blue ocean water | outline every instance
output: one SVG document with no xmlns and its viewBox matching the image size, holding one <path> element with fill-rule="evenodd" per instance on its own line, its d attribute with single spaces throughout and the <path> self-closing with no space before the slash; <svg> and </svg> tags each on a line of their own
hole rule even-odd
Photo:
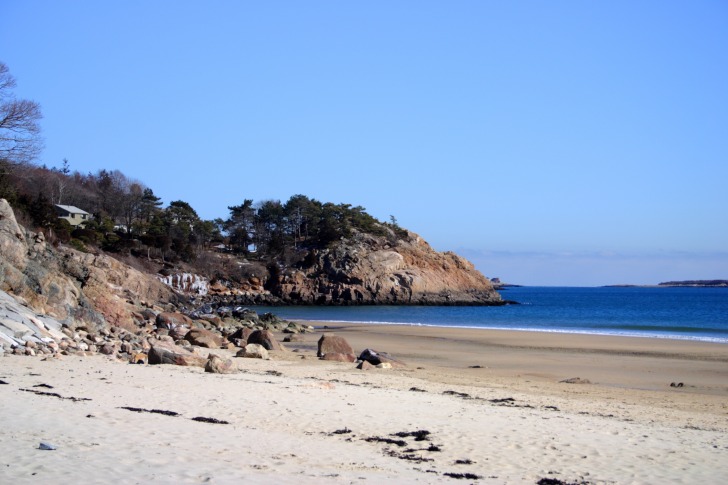
<svg viewBox="0 0 728 485">
<path fill-rule="evenodd" d="M 698 340 L 728 343 L 728 288 L 661 287 L 657 288 L 633 287 L 510 287 L 501 291 L 502 298 L 516 301 L 521 304 L 496 307 L 387 306 L 327 307 L 297 306 L 287 307 L 258 307 L 254 309 L 260 313 L 269 311 L 285 319 L 333 322 L 337 321 L 379 324 L 402 324 L 453 327 L 484 328 L 655 337 Z"/>
</svg>

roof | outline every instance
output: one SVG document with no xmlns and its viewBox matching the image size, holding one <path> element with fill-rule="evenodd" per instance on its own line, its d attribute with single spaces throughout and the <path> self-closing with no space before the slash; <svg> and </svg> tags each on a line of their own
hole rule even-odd
<svg viewBox="0 0 728 485">
<path fill-rule="evenodd" d="M 85 211 L 74 206 L 72 206 L 56 204 L 56 207 L 60 208 L 70 213 L 79 214 L 85 214 L 90 215 L 89 213 Z"/>
</svg>

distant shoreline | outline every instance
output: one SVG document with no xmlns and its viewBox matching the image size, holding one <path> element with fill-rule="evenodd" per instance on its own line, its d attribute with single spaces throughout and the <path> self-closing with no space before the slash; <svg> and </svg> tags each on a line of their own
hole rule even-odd
<svg viewBox="0 0 728 485">
<path fill-rule="evenodd" d="M 674 281 L 662 282 L 656 285 L 647 285 L 625 284 L 606 285 L 603 287 L 626 287 L 649 288 L 681 287 L 702 287 L 711 288 L 724 287 L 728 288 L 728 280 L 687 280 L 683 281 Z"/>
</svg>

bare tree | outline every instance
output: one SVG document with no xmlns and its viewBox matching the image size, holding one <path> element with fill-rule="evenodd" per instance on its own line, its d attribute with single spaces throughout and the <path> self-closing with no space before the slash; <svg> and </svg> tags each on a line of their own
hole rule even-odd
<svg viewBox="0 0 728 485">
<path fill-rule="evenodd" d="M 10 73 L 8 67 L 0 61 L 0 160 L 3 166 L 0 170 L 9 170 L 14 165 L 25 163 L 35 159 L 42 149 L 39 121 L 42 117 L 40 107 L 35 101 L 17 99 L 11 91 L 16 85 L 15 79 Z"/>
</svg>

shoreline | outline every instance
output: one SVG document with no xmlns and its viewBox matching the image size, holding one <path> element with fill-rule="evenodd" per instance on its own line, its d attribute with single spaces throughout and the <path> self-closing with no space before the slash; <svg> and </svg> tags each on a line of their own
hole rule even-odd
<svg viewBox="0 0 728 485">
<path fill-rule="evenodd" d="M 489 378 L 505 379 L 510 387 L 524 387 L 534 382 L 549 392 L 559 391 L 559 381 L 578 377 L 587 380 L 600 389 L 622 389 L 626 391 L 655 391 L 660 393 L 673 391 L 669 384 L 683 382 L 682 393 L 728 397 L 728 346 L 720 343 L 686 340 L 545 332 L 400 325 L 380 325 L 322 322 L 310 322 L 321 332 L 330 332 L 346 338 L 358 353 L 367 348 L 388 353 L 414 367 L 433 368 L 431 379 L 443 381 L 450 379 L 465 381 L 472 378 L 487 385 Z"/>
<path fill-rule="evenodd" d="M 329 325 L 362 325 L 385 326 L 422 327 L 445 329 L 483 330 L 488 331 L 520 332 L 593 336 L 617 337 L 648 339 L 689 341 L 722 344 L 728 344 L 728 337 L 712 337 L 686 336 L 667 334 L 649 334 L 606 332 L 600 332 L 583 330 L 547 329 L 538 328 L 494 327 L 489 327 L 461 325 L 443 325 L 416 323 L 410 323 L 375 321 L 349 321 L 294 318 L 288 318 L 288 320 L 310 324 L 322 328 Z"/>
</svg>

